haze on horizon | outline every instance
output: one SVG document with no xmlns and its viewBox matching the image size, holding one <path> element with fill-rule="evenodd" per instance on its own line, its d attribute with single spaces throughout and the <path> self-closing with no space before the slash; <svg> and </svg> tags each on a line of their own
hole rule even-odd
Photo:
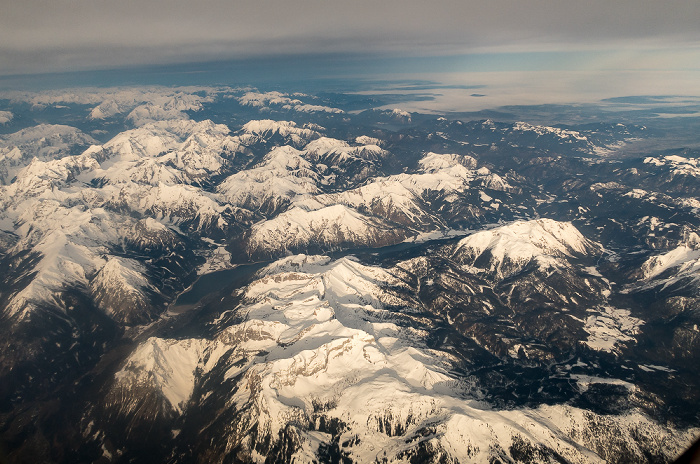
<svg viewBox="0 0 700 464">
<path fill-rule="evenodd" d="M 262 66 L 256 76 L 265 76 L 269 69 L 306 79 L 310 76 L 406 78 L 431 80 L 456 85 L 490 85 L 489 98 L 464 100 L 465 93 L 441 95 L 447 106 L 484 107 L 507 103 L 586 101 L 622 95 L 700 95 L 700 2 L 693 0 L 652 1 L 648 0 L 592 0 L 587 2 L 547 0 L 513 1 L 443 0 L 429 3 L 417 0 L 355 1 L 347 2 L 312 0 L 302 1 L 207 0 L 195 3 L 188 0 L 58 0 L 50 2 L 28 0 L 20 2 L 5 2 L 0 20 L 0 76 L 163 66 L 193 74 L 203 72 L 190 64 L 235 60 L 270 60 L 272 65 Z"/>
</svg>

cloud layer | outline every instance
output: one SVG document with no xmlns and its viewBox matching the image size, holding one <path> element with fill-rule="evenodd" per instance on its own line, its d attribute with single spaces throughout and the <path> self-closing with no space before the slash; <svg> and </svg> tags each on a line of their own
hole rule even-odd
<svg viewBox="0 0 700 464">
<path fill-rule="evenodd" d="M 101 68 L 117 66 L 215 60 L 279 54 L 385 52 L 421 55 L 469 53 L 483 51 L 559 51 L 572 49 L 697 47 L 700 42 L 700 3 L 696 0 L 670 0 L 665 2 L 645 0 L 590 0 L 586 1 L 556 0 L 447 0 L 428 2 L 423 0 L 347 1 L 325 0 L 204 0 L 197 2 L 189 0 L 25 0 L 5 2 L 0 20 L 0 69 L 3 74 Z"/>
</svg>

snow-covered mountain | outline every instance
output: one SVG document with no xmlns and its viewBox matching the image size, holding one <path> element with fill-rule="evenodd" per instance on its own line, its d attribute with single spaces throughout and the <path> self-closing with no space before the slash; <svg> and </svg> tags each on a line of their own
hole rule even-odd
<svg viewBox="0 0 700 464">
<path fill-rule="evenodd" d="M 374 143 L 366 144 L 360 139 L 353 144 L 340 140 L 327 137 L 322 137 L 308 143 L 304 148 L 306 158 L 315 164 L 328 179 L 327 181 L 336 189 L 347 188 L 362 182 L 381 173 L 381 162 L 388 154 Z"/>
<path fill-rule="evenodd" d="M 456 358 L 448 352 L 428 348 L 425 342 L 432 325 L 417 315 L 397 315 L 395 308 L 411 303 L 397 298 L 390 288 L 406 285 L 385 269 L 362 265 L 351 257 L 332 261 L 328 257 L 299 255 L 269 264 L 240 294 L 242 305 L 230 310 L 245 318 L 239 323 L 220 328 L 214 339 L 149 339 L 138 346 L 115 375 L 105 408 L 132 425 L 123 432 L 126 437 L 146 422 L 158 426 L 172 426 L 179 442 L 196 432 L 206 437 L 208 459 L 221 460 L 235 451 L 238 460 L 260 462 L 270 458 L 315 462 L 332 452 L 351 462 L 373 462 L 379 455 L 384 462 L 404 462 L 411 459 L 481 462 L 528 459 L 543 463 L 556 458 L 579 463 L 614 461 L 624 458 L 642 459 L 650 454 L 663 458 L 676 455 L 696 430 L 680 434 L 672 428 L 661 428 L 638 410 L 616 416 L 600 415 L 567 405 L 494 410 L 481 394 L 473 398 L 475 385 L 466 383 L 451 370 Z M 572 379 L 581 393 L 600 385 L 617 385 L 626 390 L 635 388 L 622 380 L 573 375 Z M 174 457 L 184 460 L 203 449 L 175 448 Z M 142 397 L 155 399 L 145 411 Z"/>
<path fill-rule="evenodd" d="M 696 232 L 690 232 L 678 246 L 661 254 L 650 257 L 643 263 L 641 269 L 643 286 L 660 286 L 664 288 L 672 286 L 688 286 L 695 290 L 700 274 L 700 238 Z"/>
<path fill-rule="evenodd" d="M 532 263 L 541 269 L 561 267 L 558 258 L 565 257 L 590 255 L 595 256 L 602 252 L 602 248 L 584 237 L 571 223 L 561 223 L 548 218 L 528 221 L 519 221 L 509 225 L 475 233 L 459 241 L 454 250 L 455 258 L 464 263 L 482 269 L 488 274 L 501 281 L 516 274 Z"/>
<path fill-rule="evenodd" d="M 338 249 L 365 246 L 376 247 L 398 243 L 406 237 L 401 230 L 397 230 L 389 223 L 378 218 L 365 216 L 352 209 L 340 204 L 309 210 L 295 206 L 271 219 L 261 223 L 254 224 L 243 240 L 243 249 L 252 258 L 263 258 L 306 249 Z"/>
</svg>

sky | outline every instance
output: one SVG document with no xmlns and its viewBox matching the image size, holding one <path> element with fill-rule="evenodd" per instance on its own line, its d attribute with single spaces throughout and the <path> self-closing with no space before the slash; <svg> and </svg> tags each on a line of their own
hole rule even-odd
<svg viewBox="0 0 700 464">
<path fill-rule="evenodd" d="M 0 0 L 0 74 L 35 73 L 255 57 L 288 55 L 363 53 L 420 56 L 537 52 L 569 52 L 614 50 L 623 52 L 660 51 L 677 67 L 700 65 L 682 62 L 682 56 L 700 49 L 700 3 L 696 0 L 435 0 L 430 2 L 422 0 L 131 0 Z"/>
</svg>

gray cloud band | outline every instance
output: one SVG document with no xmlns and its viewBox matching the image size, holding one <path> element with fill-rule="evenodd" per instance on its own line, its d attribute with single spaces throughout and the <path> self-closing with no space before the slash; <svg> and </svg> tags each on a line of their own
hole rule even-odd
<svg viewBox="0 0 700 464">
<path fill-rule="evenodd" d="M 381 2 L 362 0 L 347 2 L 313 0 L 301 1 L 235 1 L 211 0 L 200 2 L 177 0 L 120 1 L 92 0 L 59 0 L 50 2 L 28 0 L 20 2 L 7 2 L 0 17 L 0 73 L 33 72 L 139 64 L 166 63 L 191 60 L 225 59 L 274 54 L 346 52 L 393 52 L 427 54 L 481 51 L 563 50 L 571 48 L 649 46 L 696 46 L 700 41 L 700 3 L 695 0 L 673 0 L 666 2 L 643 0 L 593 0 L 586 2 L 543 0 L 442 1 L 392 0 Z"/>
</svg>

